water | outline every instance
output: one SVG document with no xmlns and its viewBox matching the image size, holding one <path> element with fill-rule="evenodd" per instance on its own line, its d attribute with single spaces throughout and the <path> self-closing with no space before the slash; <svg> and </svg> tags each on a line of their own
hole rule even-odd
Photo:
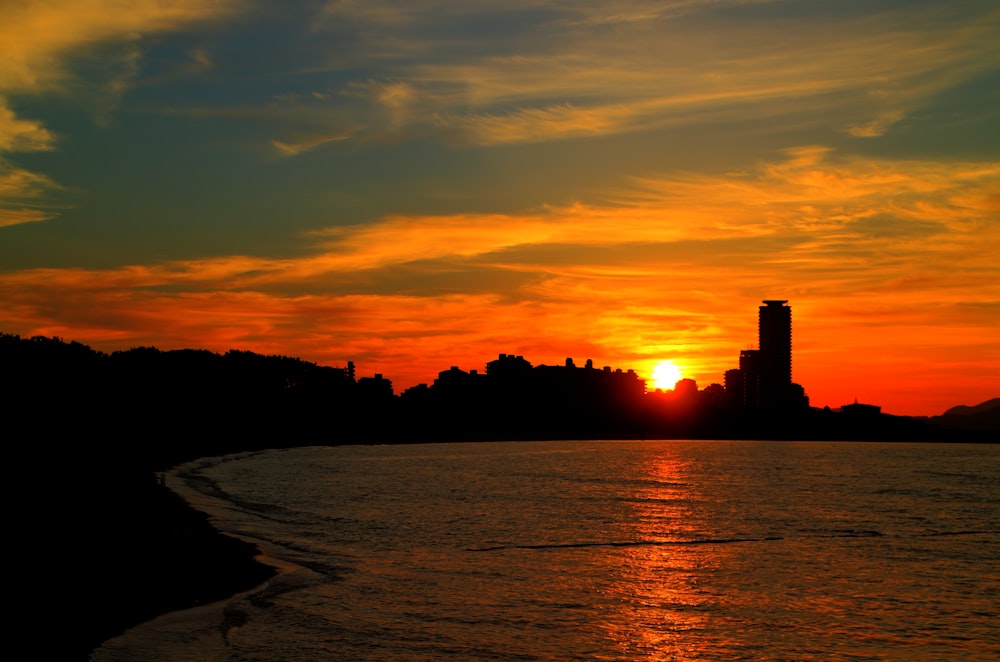
<svg viewBox="0 0 1000 662">
<path fill-rule="evenodd" d="M 364 446 L 283 450 L 197 462 L 170 477 L 168 483 L 213 517 L 218 527 L 258 543 L 284 571 L 263 588 L 200 611 L 172 614 L 105 644 L 94 660 L 777 660 L 1000 660 L 1000 446 L 932 444 L 588 441 Z"/>
</svg>

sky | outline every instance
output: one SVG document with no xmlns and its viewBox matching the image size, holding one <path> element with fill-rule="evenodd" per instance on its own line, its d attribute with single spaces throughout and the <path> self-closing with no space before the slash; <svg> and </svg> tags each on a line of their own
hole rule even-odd
<svg viewBox="0 0 1000 662">
<path fill-rule="evenodd" d="M 521 355 L 534 364 L 561 365 L 567 357 L 649 376 L 659 360 L 672 360 L 701 387 L 718 382 L 757 341 L 757 309 L 763 299 L 788 299 L 793 318 L 793 376 L 818 407 L 865 401 L 893 414 L 930 415 L 1000 396 L 1000 6 L 994 1 L 563 0 L 50 0 L 0 3 L 0 332 L 74 340 L 106 352 L 134 347 L 240 349 L 340 366 L 354 360 L 359 376 L 383 374 L 399 393 L 451 367 L 481 370 L 500 353 Z"/>
</svg>

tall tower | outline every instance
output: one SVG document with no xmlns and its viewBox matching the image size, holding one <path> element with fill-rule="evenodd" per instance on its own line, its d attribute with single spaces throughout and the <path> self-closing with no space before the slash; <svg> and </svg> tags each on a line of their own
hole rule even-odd
<svg viewBox="0 0 1000 662">
<path fill-rule="evenodd" d="M 760 397 L 763 405 L 782 405 L 789 395 L 792 381 L 791 310 L 786 300 L 764 300 L 764 305 L 759 307 L 759 355 Z"/>
</svg>

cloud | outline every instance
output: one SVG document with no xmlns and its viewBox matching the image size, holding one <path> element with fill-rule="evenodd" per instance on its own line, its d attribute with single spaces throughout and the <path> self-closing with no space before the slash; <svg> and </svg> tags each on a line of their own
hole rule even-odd
<svg viewBox="0 0 1000 662">
<path fill-rule="evenodd" d="M 44 202 L 49 193 L 60 191 L 61 187 L 46 176 L 17 168 L 0 157 L 0 227 L 48 220 L 56 215 L 56 208 L 52 205 Z"/>
<path fill-rule="evenodd" d="M 55 209 L 32 208 L 48 193 L 62 189 L 47 176 L 17 167 L 1 156 L 5 153 L 47 151 L 54 148 L 55 136 L 37 121 L 18 119 L 0 96 L 0 227 L 11 226 L 48 220 L 56 215 Z"/>
<path fill-rule="evenodd" d="M 856 14 L 846 8 L 817 20 L 809 12 L 790 17 L 743 2 L 617 3 L 598 2 L 572 6 L 540 2 L 512 3 L 508 5 L 413 3 L 394 13 L 387 4 L 329 2 L 317 28 L 348 36 L 354 47 L 347 55 L 336 41 L 328 66 L 337 71 L 362 71 L 390 81 L 407 113 L 392 115 L 391 128 L 397 134 L 404 124 L 416 136 L 434 128 L 450 139 L 481 145 L 538 142 L 643 131 L 681 124 L 754 120 L 765 125 L 791 118 L 865 137 L 882 136 L 937 94 L 992 70 L 1000 51 L 995 39 L 1000 13 L 984 8 L 951 11 L 932 6 Z M 359 103 L 353 112 L 368 113 L 371 106 Z M 376 85 L 371 92 L 383 102 Z"/>
<path fill-rule="evenodd" d="M 53 149 L 55 138 L 52 133 L 42 126 L 40 122 L 17 118 L 13 112 L 6 104 L 4 99 L 0 96 L 0 152 L 17 152 L 44 151 Z"/>
<path fill-rule="evenodd" d="M 0 9 L 0 91 L 21 93 L 50 91 L 72 74 L 70 57 L 79 53 L 80 49 L 113 40 L 132 41 L 146 34 L 177 29 L 192 23 L 216 18 L 228 14 L 237 3 L 230 0 L 62 0 L 49 2 L 7 3 Z"/>
<path fill-rule="evenodd" d="M 185 71 L 189 75 L 203 72 L 211 70 L 217 66 L 208 50 L 204 48 L 195 48 L 187 51 L 188 60 Z"/>
<path fill-rule="evenodd" d="M 391 82 L 369 81 L 363 86 L 381 106 L 395 112 L 405 111 L 412 104 L 417 95 L 415 88 L 409 83 L 397 81 Z"/>
<path fill-rule="evenodd" d="M 0 227 L 10 226 L 47 220 L 54 217 L 54 213 L 39 210 L 23 208 L 7 208 L 0 206 Z M 0 205 L 4 203 L 0 197 Z"/>
<path fill-rule="evenodd" d="M 140 52 L 136 44 L 144 35 L 177 29 L 195 22 L 216 18 L 230 12 L 235 3 L 229 0 L 56 0 L 44 2 L 12 2 L 0 4 L 0 153 L 53 150 L 56 138 L 40 121 L 16 116 L 8 102 L 15 95 L 59 95 L 76 94 L 90 99 L 96 121 L 104 125 L 136 74 Z M 42 197 L 44 191 L 59 188 L 45 176 L 0 164 L 0 224 L 9 225 L 52 218 L 54 213 L 27 210 L 11 205 L 11 200 Z M 81 67 L 82 62 L 88 62 L 91 67 Z"/>
<path fill-rule="evenodd" d="M 329 143 L 342 141 L 351 138 L 351 133 L 338 135 L 318 135 L 301 137 L 297 142 L 274 140 L 272 142 L 273 147 L 286 156 L 295 156 Z"/>
<path fill-rule="evenodd" d="M 997 189 L 1000 184 L 1000 164 L 988 162 L 956 162 L 880 159 L 843 155 L 818 145 L 787 150 L 780 159 L 762 162 L 748 171 L 722 174 L 671 173 L 632 180 L 629 186 L 606 190 L 603 203 L 552 205 L 521 213 L 464 213 L 441 215 L 392 215 L 361 224 L 333 226 L 303 234 L 312 252 L 297 258 L 229 256 L 132 267 L 99 276 L 104 286 L 128 288 L 160 286 L 236 289 L 294 289 L 343 274 L 372 273 L 413 263 L 467 265 L 508 270 L 541 271 L 599 278 L 613 274 L 656 275 L 658 260 L 685 257 L 690 264 L 703 263 L 716 270 L 725 259 L 744 263 L 759 251 L 757 258 L 809 265 L 815 261 L 829 268 L 831 260 L 865 256 L 891 246 L 904 247 L 914 259 L 961 249 L 970 250 L 969 260 L 985 242 L 996 240 Z M 43 178 L 9 168 L 0 190 L 9 199 L 40 194 L 54 185 Z"/>
<path fill-rule="evenodd" d="M 885 135 L 938 93 L 989 71 L 1000 52 L 992 36 L 1000 19 L 997 12 L 977 10 L 975 19 L 933 7 L 856 15 L 848 8 L 816 21 L 808 12 L 790 17 L 743 2 L 599 2 L 569 5 L 532 0 L 518 3 L 380 2 L 328 2 L 312 19 L 295 58 L 285 57 L 275 67 L 291 67 L 295 77 L 276 77 L 293 88 L 268 94 L 271 102 L 173 108 L 170 112 L 203 117 L 237 117 L 270 125 L 265 143 L 289 157 L 344 138 L 380 143 L 434 137 L 452 146 L 516 145 L 608 136 L 686 126 L 706 127 L 739 124 L 744 132 L 773 131 L 776 126 L 825 127 L 867 139 Z M 133 18 L 103 26 L 85 20 L 65 38 L 46 45 L 42 52 L 62 54 L 69 46 L 124 34 L 124 25 L 140 25 L 129 34 L 183 27 L 186 23 L 225 15 L 236 6 L 224 3 L 171 3 L 139 3 Z M 52 56 L 50 66 L 19 67 L 36 73 L 12 78 L 48 82 L 72 74 L 62 58 Z M 132 78 L 123 65 L 111 79 L 103 107 L 115 104 Z M 204 49 L 188 49 L 193 68 L 215 65 Z M 303 74 L 329 84 L 303 90 L 297 82 Z"/>
<path fill-rule="evenodd" d="M 487 145 L 510 143 L 538 142 L 600 135 L 625 125 L 627 119 L 634 115 L 634 111 L 622 106 L 599 108 L 578 108 L 568 103 L 556 106 L 522 109 L 501 115 L 487 113 L 467 116 L 443 116 L 438 121 L 439 126 L 457 130 L 472 144 Z"/>
<path fill-rule="evenodd" d="M 904 113 L 900 111 L 889 111 L 880 114 L 877 118 L 867 122 L 848 126 L 847 131 L 853 136 L 866 138 L 882 136 L 895 124 L 904 118 Z"/>
</svg>

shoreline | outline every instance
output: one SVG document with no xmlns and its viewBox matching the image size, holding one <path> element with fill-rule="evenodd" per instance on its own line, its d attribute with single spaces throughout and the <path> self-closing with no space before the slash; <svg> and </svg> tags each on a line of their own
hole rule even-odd
<svg viewBox="0 0 1000 662">
<path fill-rule="evenodd" d="M 213 526 L 208 515 L 199 511 L 150 473 L 147 477 L 98 475 L 77 488 L 72 498 L 71 534 L 81 543 L 70 551 L 64 542 L 51 544 L 51 555 L 68 554 L 70 559 L 48 561 L 64 593 L 59 602 L 69 609 L 66 626 L 52 644 L 52 652 L 60 659 L 88 660 L 106 642 L 122 635 L 131 629 L 173 613 L 217 604 L 263 585 L 277 574 L 277 568 L 262 562 L 263 554 L 257 546 L 222 532 Z"/>
<path fill-rule="evenodd" d="M 234 590 L 231 594 L 225 595 L 213 602 L 179 609 L 171 609 L 130 627 L 100 643 L 90 654 L 89 662 L 132 662 L 138 660 L 166 662 L 196 659 L 208 662 L 226 659 L 228 648 L 227 636 L 230 629 L 241 627 L 258 605 L 259 597 L 274 591 L 274 581 L 282 576 L 294 573 L 299 567 L 273 556 L 254 541 L 234 533 L 227 532 L 216 524 L 218 503 L 213 497 L 191 486 L 198 478 L 189 473 L 189 465 L 206 460 L 202 458 L 173 468 L 157 475 L 159 484 L 172 493 L 189 509 L 206 520 L 219 537 L 244 543 L 255 550 L 253 570 L 263 566 L 265 575 L 258 583 L 233 590 L 237 586 L 258 578 L 254 573 L 230 577 L 235 583 L 221 584 L 209 589 L 217 591 Z M 174 650 L 177 640 L 185 642 L 182 650 Z"/>
<path fill-rule="evenodd" d="M 229 605 L 235 600 L 246 598 L 266 586 L 266 582 L 258 586 L 213 603 L 176 611 L 169 611 L 132 627 L 122 633 L 103 642 L 92 651 L 89 657 L 90 662 L 122 662 L 140 660 L 156 660 L 166 662 L 176 658 L 168 652 L 168 642 L 176 642 L 182 633 L 186 644 L 183 651 L 177 651 L 177 659 L 196 659 L 208 662 L 224 659 L 226 650 L 226 636 Z"/>
</svg>

